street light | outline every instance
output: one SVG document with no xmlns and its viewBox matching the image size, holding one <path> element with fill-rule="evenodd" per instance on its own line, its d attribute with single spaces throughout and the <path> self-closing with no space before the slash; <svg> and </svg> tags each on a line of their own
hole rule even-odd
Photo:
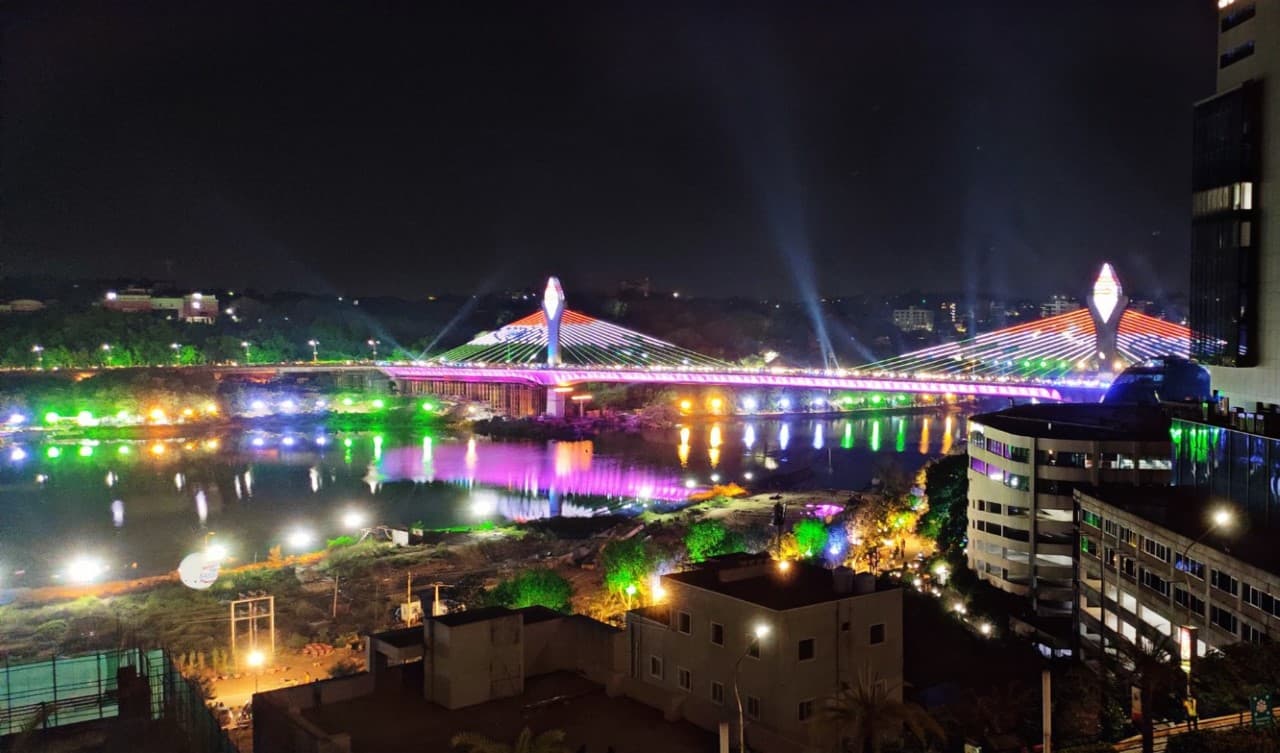
<svg viewBox="0 0 1280 753">
<path fill-rule="evenodd" d="M 734 671 L 734 691 L 738 714 L 739 742 L 739 753 L 747 753 L 745 742 L 745 720 L 739 686 L 740 667 L 743 660 L 755 650 L 758 657 L 760 641 L 769 634 L 769 626 L 764 623 L 758 623 L 752 631 L 752 635 L 748 637 L 748 646 L 736 661 Z"/>
<path fill-rule="evenodd" d="M 318 349 L 319 340 L 312 339 L 307 341 L 307 344 L 311 346 L 313 354 L 312 361 L 314 364 L 318 359 Z"/>
<path fill-rule="evenodd" d="M 342 516 L 342 521 L 345 528 L 354 530 L 362 528 L 366 519 L 364 514 L 357 510 L 349 510 Z"/>
<path fill-rule="evenodd" d="M 177 366 L 180 360 L 180 355 L 181 345 L 175 342 L 170 344 L 170 347 L 173 352 L 174 356 L 174 362 Z"/>
<path fill-rule="evenodd" d="M 245 362 L 246 364 L 250 363 L 250 352 L 251 344 L 247 341 L 242 341 L 240 344 L 245 353 Z"/>
<path fill-rule="evenodd" d="M 104 366 L 110 366 L 110 355 L 112 348 L 111 344 L 106 343 L 101 344 L 101 349 L 104 354 L 103 359 Z"/>
<path fill-rule="evenodd" d="M 44 349 L 42 345 L 37 344 L 32 346 L 32 352 L 36 354 L 37 359 L 38 363 L 38 368 L 43 369 L 43 353 Z"/>
<path fill-rule="evenodd" d="M 378 356 L 377 352 L 377 348 L 381 341 L 376 339 L 370 339 L 366 341 L 372 350 L 372 357 L 374 361 L 377 361 Z"/>
<path fill-rule="evenodd" d="M 1179 635 L 1179 657 L 1180 667 L 1186 675 L 1186 694 L 1189 708 L 1194 708 L 1195 701 L 1192 691 L 1192 660 L 1195 654 L 1195 626 L 1192 619 L 1192 590 L 1190 578 L 1191 568 L 1188 561 L 1189 552 L 1217 529 L 1227 527 L 1235 522 L 1235 514 L 1229 507 L 1219 507 L 1210 516 L 1211 523 L 1201 535 L 1185 547 L 1180 557 L 1186 591 L 1187 625 L 1183 627 L 1187 636 Z M 1189 652 L 1187 647 L 1183 645 L 1184 641 L 1190 643 Z M 1180 563 L 1175 561 L 1175 568 Z"/>
<path fill-rule="evenodd" d="M 254 693 L 257 694 L 259 690 L 259 681 L 261 674 L 261 669 L 265 662 L 265 655 L 259 650 L 254 649 L 247 655 L 247 662 L 249 666 L 255 670 L 255 688 Z"/>
</svg>

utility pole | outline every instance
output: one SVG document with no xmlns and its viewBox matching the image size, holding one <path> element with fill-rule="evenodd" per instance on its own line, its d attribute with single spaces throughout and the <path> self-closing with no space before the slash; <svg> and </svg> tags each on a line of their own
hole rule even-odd
<svg viewBox="0 0 1280 753">
<path fill-rule="evenodd" d="M 1043 669 L 1042 674 L 1042 753 L 1052 753 L 1052 713 L 1051 674 L 1049 669 Z"/>
<path fill-rule="evenodd" d="M 334 577 L 334 581 L 332 605 L 332 617 L 336 619 L 337 613 L 339 582 L 339 578 L 335 573 Z"/>
</svg>

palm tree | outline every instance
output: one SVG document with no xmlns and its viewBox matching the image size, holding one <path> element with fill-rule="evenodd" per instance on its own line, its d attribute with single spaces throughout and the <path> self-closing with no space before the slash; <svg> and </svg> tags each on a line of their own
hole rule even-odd
<svg viewBox="0 0 1280 753">
<path fill-rule="evenodd" d="M 932 738 L 945 741 L 945 733 L 936 720 L 917 704 L 897 700 L 893 693 L 898 687 L 892 688 L 869 671 L 859 673 L 857 684 L 841 691 L 827 700 L 823 712 L 824 720 L 837 729 L 851 753 L 879 753 L 885 741 L 902 738 L 904 729 L 925 745 Z"/>
<path fill-rule="evenodd" d="M 1138 689 L 1141 704 L 1142 714 L 1139 724 L 1142 737 L 1142 749 L 1144 753 L 1151 753 L 1154 749 L 1154 721 L 1156 703 L 1182 691 L 1185 681 L 1185 676 L 1175 661 L 1171 641 L 1166 637 L 1158 642 L 1141 641 L 1137 644 L 1122 643 L 1120 647 L 1121 661 L 1120 674 L 1131 686 Z"/>
<path fill-rule="evenodd" d="M 473 753 L 569 753 L 569 749 L 565 742 L 565 733 L 561 730 L 550 730 L 535 736 L 529 728 L 525 726 L 512 744 L 496 741 L 477 733 L 467 732 L 456 734 L 451 740 L 452 747 Z"/>
</svg>

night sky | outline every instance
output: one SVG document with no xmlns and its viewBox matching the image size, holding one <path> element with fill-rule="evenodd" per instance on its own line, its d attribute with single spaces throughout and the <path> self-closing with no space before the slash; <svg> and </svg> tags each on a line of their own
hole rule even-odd
<svg viewBox="0 0 1280 753">
<path fill-rule="evenodd" d="M 1127 287 L 1154 295 L 1184 292 L 1187 284 L 1191 105 L 1213 92 L 1215 12 L 1213 0 L 806 3 L 571 3 L 155 2 L 33 0 L 8 6 L 4 13 L 0 274 L 170 277 L 184 284 L 414 296 L 538 285 L 541 275 L 558 273 L 572 286 L 611 290 L 619 279 L 649 276 L 657 285 L 698 294 L 786 297 L 923 290 L 979 290 L 1034 297 L 1061 290 L 1078 293 L 1098 262 L 1114 260 Z"/>
</svg>

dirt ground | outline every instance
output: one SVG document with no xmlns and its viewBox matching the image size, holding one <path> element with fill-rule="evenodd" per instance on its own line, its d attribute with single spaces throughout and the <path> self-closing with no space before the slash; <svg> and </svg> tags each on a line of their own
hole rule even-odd
<svg viewBox="0 0 1280 753">
<path fill-rule="evenodd" d="M 259 673 L 248 673 L 214 682 L 215 696 L 210 700 L 215 703 L 220 702 L 230 708 L 238 710 L 250 699 L 254 692 L 263 692 L 289 686 L 308 683 L 316 680 L 328 678 L 333 665 L 344 659 L 364 660 L 364 653 L 344 648 L 337 648 L 333 653 L 323 657 L 307 656 L 297 652 L 282 651 L 276 655 L 270 665 L 263 667 Z"/>
</svg>

